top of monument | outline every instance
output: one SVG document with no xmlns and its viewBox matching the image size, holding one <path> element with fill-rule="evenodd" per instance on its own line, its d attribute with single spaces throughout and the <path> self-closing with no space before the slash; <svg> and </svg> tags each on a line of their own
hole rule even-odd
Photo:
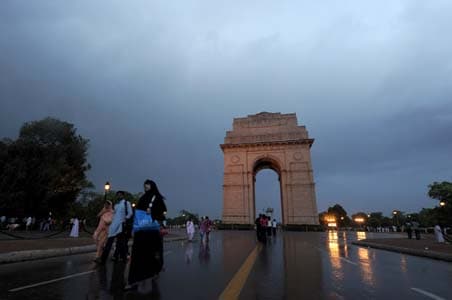
<svg viewBox="0 0 452 300">
<path fill-rule="evenodd" d="M 305 126 L 298 126 L 298 121 L 295 113 L 291 113 L 287 114 L 266 112 L 265 111 L 253 115 L 249 115 L 246 117 L 234 118 L 233 125 L 233 130 L 226 133 L 225 144 L 236 144 L 263 143 L 275 142 L 298 141 L 305 141 L 309 139 Z"/>
</svg>

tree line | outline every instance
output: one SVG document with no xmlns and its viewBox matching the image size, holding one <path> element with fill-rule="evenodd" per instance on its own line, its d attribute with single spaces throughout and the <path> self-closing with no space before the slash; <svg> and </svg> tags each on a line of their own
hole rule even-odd
<svg viewBox="0 0 452 300">
<path fill-rule="evenodd" d="M 70 123 L 49 117 L 41 120 L 24 123 L 19 132 L 17 139 L 4 139 L 0 141 L 0 215 L 22 217 L 26 216 L 45 217 L 51 212 L 55 217 L 63 219 L 77 216 L 90 222 L 95 222 L 98 214 L 105 202 L 105 195 L 93 191 L 94 186 L 87 178 L 86 173 L 91 167 L 87 160 L 89 140 L 78 134 L 74 125 Z M 339 227 L 348 227 L 356 225 L 355 219 L 363 219 L 368 227 L 399 225 L 403 224 L 407 219 L 418 221 L 423 226 L 434 226 L 437 222 L 450 226 L 452 222 L 452 182 L 433 182 L 429 187 L 428 196 L 437 201 L 440 205 L 433 208 L 425 208 L 418 212 L 409 213 L 398 211 L 391 216 L 385 216 L 380 212 L 358 212 L 350 216 L 341 205 L 337 204 L 331 207 L 326 211 L 319 214 L 320 223 L 325 225 L 327 216 L 334 217 Z M 180 216 L 167 220 L 171 224 L 181 224 L 190 217 L 196 224 L 200 216 L 186 211 L 181 211 Z M 126 199 L 135 204 L 138 200 L 141 194 L 126 193 Z M 115 191 L 109 191 L 106 196 L 108 200 L 115 200 Z"/>
<path fill-rule="evenodd" d="M 381 212 L 358 212 L 349 216 L 346 211 L 341 205 L 337 204 L 330 207 L 325 211 L 319 214 L 319 218 L 320 224 L 327 226 L 329 220 L 334 220 L 338 227 L 361 227 L 363 226 L 378 227 L 401 226 L 409 221 L 417 221 L 421 226 L 428 227 L 432 227 L 438 224 L 445 226 L 452 226 L 452 183 L 444 181 L 442 182 L 434 182 L 428 186 L 428 196 L 438 204 L 433 208 L 423 208 L 418 212 L 406 212 L 399 210 L 394 210 L 390 216 L 386 216 Z"/>
</svg>

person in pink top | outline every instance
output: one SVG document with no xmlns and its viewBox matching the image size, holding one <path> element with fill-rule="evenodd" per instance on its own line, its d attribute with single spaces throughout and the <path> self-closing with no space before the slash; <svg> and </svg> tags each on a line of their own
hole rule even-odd
<svg viewBox="0 0 452 300">
<path fill-rule="evenodd" d="M 206 242 L 209 242 L 209 236 L 212 229 L 212 225 L 213 225 L 212 221 L 210 220 L 208 216 L 206 216 L 204 222 Z"/>
<path fill-rule="evenodd" d="M 107 201 L 104 205 L 103 209 L 99 212 L 98 217 L 100 218 L 98 226 L 93 235 L 93 239 L 95 240 L 97 248 L 96 256 L 95 261 L 101 260 L 102 253 L 105 245 L 108 238 L 109 227 L 112 222 L 114 211 L 112 208 L 112 201 Z"/>
</svg>

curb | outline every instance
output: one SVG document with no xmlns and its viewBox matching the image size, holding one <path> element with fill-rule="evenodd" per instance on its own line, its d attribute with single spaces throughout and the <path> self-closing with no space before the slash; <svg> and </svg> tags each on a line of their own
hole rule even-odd
<svg viewBox="0 0 452 300">
<path fill-rule="evenodd" d="M 43 259 L 64 256 L 94 252 L 96 252 L 96 245 L 89 245 L 85 246 L 82 246 L 66 248 L 61 248 L 40 250 L 36 250 L 16 251 L 4 253 L 0 254 L 0 265 L 5 264 Z M 177 237 L 164 240 L 165 243 L 186 240 L 186 237 Z M 129 242 L 129 247 L 133 243 Z"/>
<path fill-rule="evenodd" d="M 424 250 L 414 249 L 396 246 L 386 245 L 371 242 L 361 241 L 355 241 L 351 243 L 358 246 L 368 247 L 383 250 L 411 255 L 416 256 L 451 262 L 452 262 L 452 254 L 447 254 L 428 250 Z"/>
</svg>

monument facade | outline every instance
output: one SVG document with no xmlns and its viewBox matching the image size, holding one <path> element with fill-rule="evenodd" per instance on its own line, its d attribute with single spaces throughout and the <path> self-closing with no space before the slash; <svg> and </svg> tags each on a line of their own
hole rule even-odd
<svg viewBox="0 0 452 300">
<path fill-rule="evenodd" d="M 287 225 L 319 225 L 318 217 L 315 190 L 311 160 L 310 149 L 314 141 L 309 137 L 305 126 L 299 126 L 296 114 L 267 113 L 267 112 L 257 114 L 242 118 L 234 118 L 232 131 L 228 131 L 224 140 L 224 144 L 220 145 L 224 155 L 223 211 L 222 221 L 227 224 L 254 224 L 255 217 L 255 188 L 256 174 L 263 169 L 271 169 L 278 173 L 281 195 L 282 224 Z"/>
</svg>

